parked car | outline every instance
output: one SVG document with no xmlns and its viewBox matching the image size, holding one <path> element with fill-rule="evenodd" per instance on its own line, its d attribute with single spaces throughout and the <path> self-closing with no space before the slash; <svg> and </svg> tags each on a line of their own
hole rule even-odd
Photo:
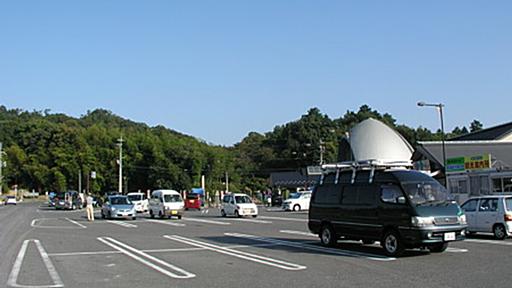
<svg viewBox="0 0 512 288">
<path fill-rule="evenodd" d="M 4 203 L 6 205 L 17 205 L 17 201 L 15 196 L 6 196 Z"/>
<path fill-rule="evenodd" d="M 152 192 L 151 198 L 149 202 L 149 212 L 152 219 L 156 216 L 162 218 L 166 216 L 170 218 L 174 216 L 180 219 L 182 218 L 185 204 L 181 195 L 179 192 L 172 190 L 156 190 Z"/>
<path fill-rule="evenodd" d="M 282 206 L 285 211 L 289 211 L 293 210 L 294 211 L 309 210 L 310 203 L 312 191 L 304 191 L 302 192 L 291 193 L 289 198 L 283 202 Z"/>
<path fill-rule="evenodd" d="M 323 246 L 335 246 L 339 237 L 354 240 L 361 240 L 365 244 L 372 244 L 379 240 L 387 256 L 400 256 L 406 248 L 427 248 L 432 252 L 442 252 L 446 250 L 449 242 L 464 240 L 467 226 L 465 215 L 459 206 L 450 197 L 445 188 L 428 175 L 414 170 L 397 170 L 371 169 L 358 171 L 354 176 L 352 169 L 324 174 L 323 181 L 314 190 L 310 207 L 308 225 L 311 232 L 318 235 Z"/>
<path fill-rule="evenodd" d="M 272 206 L 277 206 L 281 207 L 283 203 L 283 197 L 281 196 L 273 196 L 272 199 Z"/>
<path fill-rule="evenodd" d="M 54 199 L 55 199 L 55 207 L 57 210 L 64 209 L 72 210 L 81 209 L 83 206 L 82 200 L 78 192 L 76 191 L 69 191 L 65 192 L 61 192 L 57 193 Z"/>
<path fill-rule="evenodd" d="M 512 236 L 512 195 L 497 195 L 495 196 L 485 196 L 473 198 L 466 201 L 461 207 L 464 211 L 466 215 L 468 224 L 468 233 L 475 233 L 482 232 L 493 233 L 495 238 L 502 240 L 508 237 Z"/>
<path fill-rule="evenodd" d="M 201 208 L 201 198 L 199 194 L 195 193 L 188 193 L 185 200 L 185 210 L 191 209 L 195 209 L 200 210 Z"/>
<path fill-rule="evenodd" d="M 258 209 L 256 205 L 248 195 L 244 194 L 235 193 L 233 194 L 224 195 L 221 207 L 221 216 L 225 217 L 228 215 L 232 215 L 236 217 L 250 216 L 254 217 L 254 218 L 258 216 Z"/>
<path fill-rule="evenodd" d="M 135 210 L 140 213 L 148 211 L 148 208 L 149 202 L 144 193 L 136 192 L 132 192 L 127 194 L 127 195 L 130 200 L 135 206 Z"/>
<path fill-rule="evenodd" d="M 130 201 L 128 197 L 123 195 L 115 195 L 111 196 L 108 196 L 105 202 L 102 207 L 101 212 L 101 217 L 110 219 L 115 218 L 131 218 L 132 220 L 136 220 L 136 213 L 134 204 Z"/>
</svg>

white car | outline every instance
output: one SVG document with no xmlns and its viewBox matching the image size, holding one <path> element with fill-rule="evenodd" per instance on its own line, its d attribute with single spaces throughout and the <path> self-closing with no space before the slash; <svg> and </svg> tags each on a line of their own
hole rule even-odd
<svg viewBox="0 0 512 288">
<path fill-rule="evenodd" d="M 148 211 L 148 208 L 149 202 L 144 193 L 135 192 L 131 192 L 127 194 L 127 195 L 130 200 L 134 205 L 135 209 L 138 213 L 142 213 Z"/>
<path fill-rule="evenodd" d="M 6 196 L 5 201 L 5 205 L 17 205 L 16 197 L 14 196 Z"/>
<path fill-rule="evenodd" d="M 151 198 L 149 202 L 149 213 L 152 219 L 156 216 L 161 218 L 168 217 L 170 218 L 174 216 L 180 219 L 182 218 L 185 204 L 183 199 L 180 193 L 176 191 L 172 190 L 156 190 L 152 192 Z"/>
<path fill-rule="evenodd" d="M 502 240 L 508 236 L 512 236 L 512 195 L 498 195 L 494 196 L 485 196 L 468 199 L 461 207 L 464 212 L 465 213 L 468 225 L 467 231 L 470 233 L 485 232 L 494 234 L 495 238 Z"/>
<path fill-rule="evenodd" d="M 300 192 L 292 193 L 288 199 L 283 202 L 282 206 L 284 210 L 289 211 L 293 210 L 294 211 L 309 210 L 310 203 L 312 192 L 310 191 L 302 191 L 304 192 Z"/>
<path fill-rule="evenodd" d="M 229 194 L 224 196 L 221 208 L 221 213 L 222 217 L 226 217 L 228 215 L 232 215 L 236 217 L 248 216 L 257 217 L 258 215 L 258 209 L 255 203 L 251 199 L 248 195 L 235 193 L 236 194 Z"/>
</svg>

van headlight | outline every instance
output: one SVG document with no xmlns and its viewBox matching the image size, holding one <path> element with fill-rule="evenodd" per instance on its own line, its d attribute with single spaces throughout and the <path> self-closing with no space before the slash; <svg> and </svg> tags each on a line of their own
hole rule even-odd
<svg viewBox="0 0 512 288">
<path fill-rule="evenodd" d="M 466 225 L 467 223 L 466 215 L 464 214 L 460 216 L 458 216 L 458 220 L 459 224 Z"/>
<path fill-rule="evenodd" d="M 412 226 L 419 227 L 423 227 L 430 226 L 434 225 L 434 217 L 422 217 L 416 216 L 411 218 L 411 222 Z"/>
</svg>

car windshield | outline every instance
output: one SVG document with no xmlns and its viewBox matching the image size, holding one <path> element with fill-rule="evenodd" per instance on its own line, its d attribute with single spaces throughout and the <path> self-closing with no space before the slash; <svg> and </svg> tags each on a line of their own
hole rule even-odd
<svg viewBox="0 0 512 288">
<path fill-rule="evenodd" d="M 130 200 L 126 197 L 112 197 L 111 200 L 111 204 L 114 205 L 128 205 L 132 204 Z"/>
<path fill-rule="evenodd" d="M 179 195 L 174 194 L 172 195 L 164 195 L 164 201 L 167 202 L 181 202 L 182 200 L 181 196 Z"/>
<path fill-rule="evenodd" d="M 235 196 L 235 200 L 237 204 L 244 204 L 253 203 L 249 196 L 243 195 L 245 196 Z"/>
<path fill-rule="evenodd" d="M 299 197 L 303 194 L 299 193 L 291 193 L 289 199 L 296 199 L 301 198 Z"/>
<path fill-rule="evenodd" d="M 197 194 L 188 194 L 187 197 L 187 199 L 194 200 L 194 199 L 198 199 L 199 197 L 199 195 Z"/>
<path fill-rule="evenodd" d="M 431 181 L 427 182 L 407 182 L 403 183 L 403 187 L 411 202 L 416 205 L 432 204 L 443 203 L 452 200 L 445 188 L 439 182 L 435 181 Z"/>
<path fill-rule="evenodd" d="M 506 210 L 508 211 L 512 211 L 512 198 L 505 198 Z"/>
<path fill-rule="evenodd" d="M 143 200 L 143 196 L 141 195 L 128 195 L 129 200 L 132 201 L 141 201 Z"/>
</svg>

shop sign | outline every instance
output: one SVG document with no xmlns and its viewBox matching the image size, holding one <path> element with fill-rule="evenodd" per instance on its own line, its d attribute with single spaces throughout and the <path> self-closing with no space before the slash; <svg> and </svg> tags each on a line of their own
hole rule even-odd
<svg viewBox="0 0 512 288">
<path fill-rule="evenodd" d="M 489 169 L 491 168 L 491 157 L 490 153 L 485 155 L 481 155 L 466 157 L 461 157 L 451 158 L 447 159 L 447 172 L 452 173 L 468 171 L 473 171 Z"/>
</svg>

